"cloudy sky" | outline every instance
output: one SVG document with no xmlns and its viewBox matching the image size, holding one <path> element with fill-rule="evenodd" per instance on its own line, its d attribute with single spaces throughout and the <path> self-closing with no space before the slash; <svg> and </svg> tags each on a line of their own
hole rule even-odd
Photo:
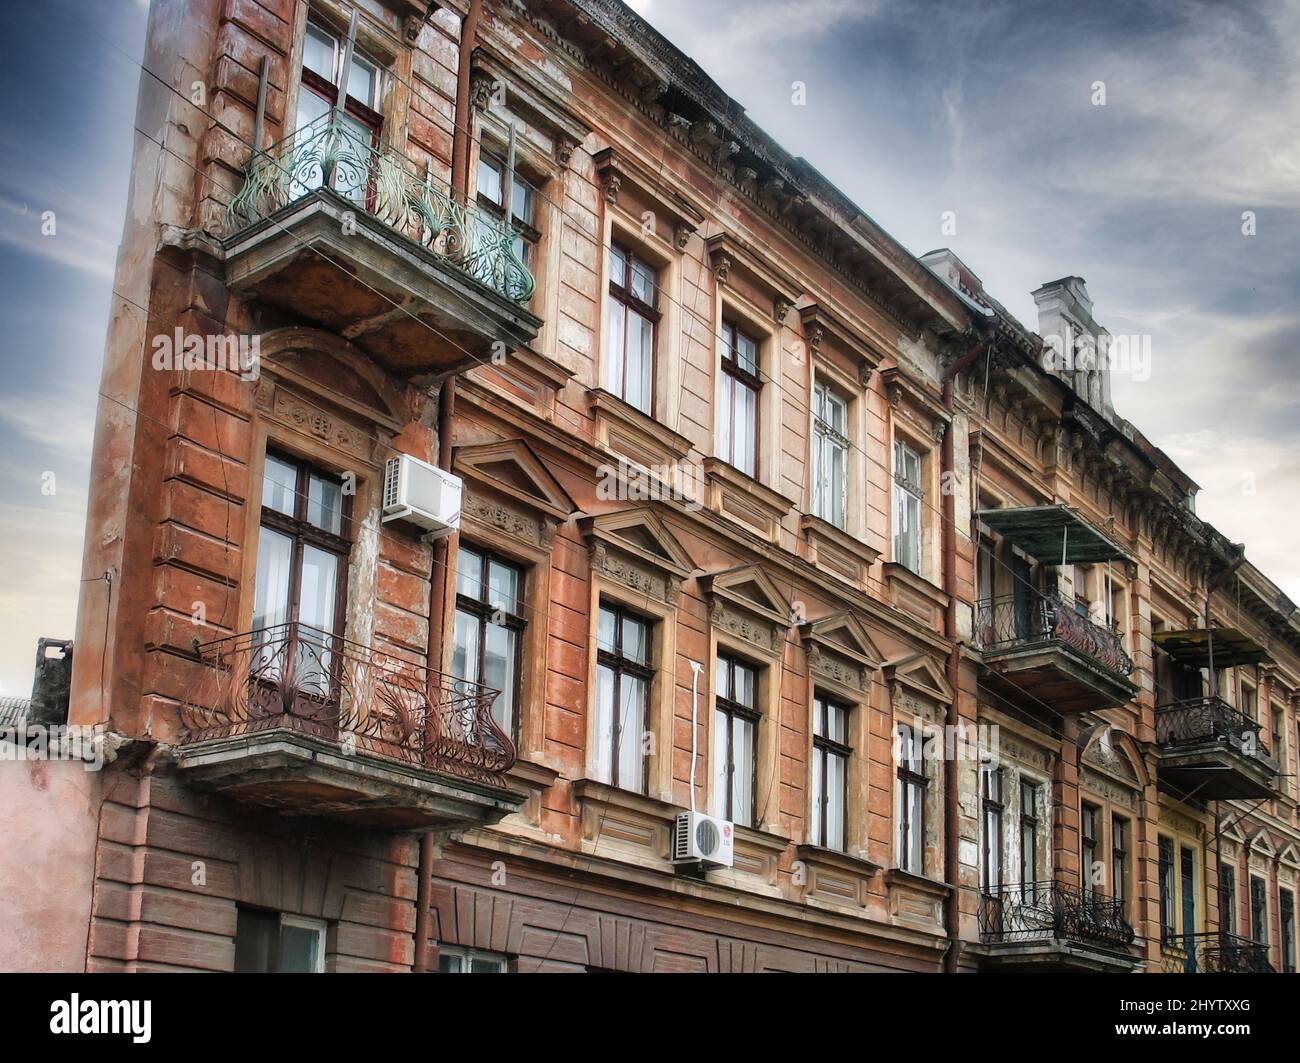
<svg viewBox="0 0 1300 1063">
<path fill-rule="evenodd" d="M 1032 328 L 1037 323 L 1029 291 L 1068 273 L 1086 277 L 1098 319 L 1113 332 L 1152 336 L 1150 379 L 1115 377 L 1115 405 L 1202 484 L 1198 512 L 1247 547 L 1250 558 L 1300 602 L 1300 553 L 1293 519 L 1300 511 L 1300 23 L 1296 0 L 1056 3 L 1003 0 L 638 0 L 632 5 L 691 56 L 791 152 L 804 156 L 914 253 L 948 245 L 979 274 L 989 291 Z M 0 695 L 29 692 L 36 637 L 73 633 L 91 432 L 115 255 L 124 207 L 144 19 L 141 0 L 47 0 L 10 12 L 0 83 L 20 106 L 7 108 L 1 129 L 7 165 L 0 173 L 0 307 L 3 311 L 3 399 L 0 403 Z M 40 232 L 44 211 L 55 211 L 55 235 Z M 806 85 L 806 104 L 792 104 L 793 83 Z M 1242 234 L 1245 211 L 1254 212 L 1255 236 Z M 956 214 L 956 233 L 940 231 L 948 211 Z"/>
</svg>

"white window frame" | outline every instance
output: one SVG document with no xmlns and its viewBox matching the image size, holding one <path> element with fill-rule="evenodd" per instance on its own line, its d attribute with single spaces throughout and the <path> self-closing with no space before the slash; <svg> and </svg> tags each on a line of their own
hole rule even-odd
<svg viewBox="0 0 1300 1063">
<path fill-rule="evenodd" d="M 490 951 L 472 948 L 439 944 L 438 949 L 440 962 L 442 956 L 456 956 L 462 960 L 462 970 L 455 972 L 445 972 L 440 970 L 439 973 L 479 974 L 484 973 L 509 973 L 509 957 L 504 954 Z M 499 970 L 492 972 L 474 971 L 469 968 L 472 961 L 491 961 L 499 964 Z"/>
<path fill-rule="evenodd" d="M 894 442 L 893 478 L 894 482 L 894 533 L 893 538 L 894 560 L 917 575 L 922 575 L 924 551 L 924 493 L 923 482 L 926 455 L 915 448 L 906 439 L 896 438 Z M 903 557 L 903 537 L 908 532 L 909 515 L 914 509 L 915 541 L 912 555 Z M 915 461 L 917 480 L 911 480 L 904 474 L 909 457 Z"/>
<path fill-rule="evenodd" d="M 850 410 L 850 402 L 825 380 L 817 380 L 814 389 L 813 428 L 814 434 L 813 457 L 813 512 L 815 516 L 842 530 L 846 530 L 848 518 L 848 472 L 851 441 L 848 435 Z M 832 495 L 830 471 L 833 467 L 838 459 L 841 486 L 836 500 Z M 834 427 L 826 416 L 832 404 L 837 405 L 841 412 L 842 431 Z M 837 503 L 839 511 L 837 520 L 835 510 Z"/>
</svg>

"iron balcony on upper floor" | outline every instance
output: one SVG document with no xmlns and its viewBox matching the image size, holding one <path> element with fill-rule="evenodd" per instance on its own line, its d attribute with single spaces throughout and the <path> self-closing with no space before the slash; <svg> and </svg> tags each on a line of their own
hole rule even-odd
<svg viewBox="0 0 1300 1063">
<path fill-rule="evenodd" d="M 1207 799 L 1251 799 L 1278 796 L 1278 765 L 1261 739 L 1260 725 L 1216 696 L 1202 696 L 1156 706 L 1156 739 L 1159 757 L 1159 779 L 1161 784 L 1182 794 Z"/>
<path fill-rule="evenodd" d="M 515 747 L 491 714 L 496 691 L 430 670 L 405 658 L 382 653 L 304 624 L 285 623 L 197 646 L 192 693 L 182 710 L 178 762 L 182 774 L 195 784 L 245 802 L 352 824 L 394 829 L 455 829 L 492 824 L 518 809 L 524 798 L 508 788 L 504 775 L 515 762 Z"/>
<path fill-rule="evenodd" d="M 533 341 L 543 322 L 526 308 L 536 281 L 516 249 L 519 233 L 500 217 L 457 201 L 450 189 L 433 178 L 427 163 L 422 167 L 392 147 L 379 147 L 331 110 L 248 160 L 242 186 L 226 209 L 224 246 L 227 284 L 349 338 L 394 375 L 422 380 L 448 375 Z"/>
<path fill-rule="evenodd" d="M 980 938 L 986 949 L 985 969 L 1125 972 L 1135 970 L 1141 962 L 1132 949 L 1136 935 L 1125 916 L 1121 900 L 1059 881 L 1050 880 L 986 888 L 980 897 L 979 918 Z"/>
<path fill-rule="evenodd" d="M 1009 697 L 1028 700 L 1061 713 L 1081 712 L 1122 704 L 1136 695 L 1138 689 L 1128 678 L 1135 666 L 1123 646 L 1123 637 L 1113 625 L 1101 625 L 1065 603 L 1055 593 L 1044 595 L 1028 591 L 1018 595 L 980 600 L 976 605 L 974 642 L 993 681 L 1006 688 Z"/>
<path fill-rule="evenodd" d="M 1268 959 L 1268 945 L 1225 932 L 1216 932 L 1185 934 L 1171 934 L 1161 941 L 1162 973 L 1241 973 L 1256 974 L 1277 972 Z"/>
</svg>

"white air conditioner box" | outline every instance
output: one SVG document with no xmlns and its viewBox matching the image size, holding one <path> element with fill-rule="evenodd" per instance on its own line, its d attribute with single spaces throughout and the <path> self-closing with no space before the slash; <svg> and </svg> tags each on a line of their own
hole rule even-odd
<svg viewBox="0 0 1300 1063">
<path fill-rule="evenodd" d="M 383 522 L 403 519 L 435 533 L 444 533 L 458 529 L 460 525 L 463 486 L 460 478 L 419 459 L 405 454 L 390 458 L 386 464 L 382 512 Z"/>
<path fill-rule="evenodd" d="M 673 841 L 673 863 L 702 863 L 720 867 L 732 867 L 734 862 L 734 826 L 732 822 L 695 812 L 682 812 L 677 815 Z"/>
</svg>

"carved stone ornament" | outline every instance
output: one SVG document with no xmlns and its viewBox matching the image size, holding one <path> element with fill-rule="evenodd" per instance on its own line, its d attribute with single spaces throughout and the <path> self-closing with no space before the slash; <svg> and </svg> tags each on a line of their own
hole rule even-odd
<svg viewBox="0 0 1300 1063">
<path fill-rule="evenodd" d="M 610 174 L 606 179 L 604 185 L 604 197 L 607 203 L 612 204 L 616 204 L 621 184 L 621 178 L 616 174 Z"/>
<path fill-rule="evenodd" d="M 686 250 L 690 237 L 694 231 L 694 227 L 683 221 L 678 221 L 674 228 L 674 244 L 678 251 Z"/>
<path fill-rule="evenodd" d="M 358 428 L 307 402 L 276 388 L 271 412 L 276 419 L 289 426 L 309 433 L 316 438 L 340 449 L 364 458 L 369 456 L 367 435 Z"/>
<path fill-rule="evenodd" d="M 771 622 L 753 617 L 721 600 L 714 602 L 711 611 L 711 621 L 713 625 L 737 638 L 748 642 L 768 652 L 779 652 L 782 644 L 782 635 L 779 629 Z"/>
<path fill-rule="evenodd" d="M 845 687 L 860 690 L 865 688 L 865 669 L 860 665 L 814 643 L 808 647 L 807 653 L 810 669 L 814 674 Z"/>
<path fill-rule="evenodd" d="M 677 596 L 677 581 L 662 573 L 616 550 L 610 550 L 605 543 L 597 542 L 591 546 L 592 568 L 603 576 L 632 590 L 669 604 L 675 603 Z"/>
<path fill-rule="evenodd" d="M 729 271 L 731 266 L 731 259 L 725 254 L 719 254 L 714 257 L 713 262 L 715 281 L 718 285 L 724 286 L 727 284 Z"/>
<path fill-rule="evenodd" d="M 773 309 L 773 319 L 776 324 L 782 324 L 793 305 L 792 301 L 778 295 L 774 300 Z"/>
<path fill-rule="evenodd" d="M 465 518 L 496 529 L 535 545 L 545 545 L 546 539 L 542 523 L 532 516 L 495 500 L 467 491 L 463 497 L 462 512 Z"/>
<path fill-rule="evenodd" d="M 569 136 L 561 136 L 556 140 L 555 154 L 558 165 L 563 168 L 569 168 L 573 153 L 578 146 L 578 142 Z"/>
</svg>

